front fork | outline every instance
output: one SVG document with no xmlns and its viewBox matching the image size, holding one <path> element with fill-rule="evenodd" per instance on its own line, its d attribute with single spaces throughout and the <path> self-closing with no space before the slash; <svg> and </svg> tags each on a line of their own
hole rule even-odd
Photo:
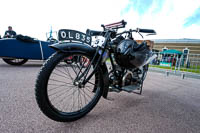
<svg viewBox="0 0 200 133">
<path fill-rule="evenodd" d="M 85 73 L 84 79 L 82 83 L 84 85 L 88 82 L 95 73 L 96 72 L 98 67 L 100 64 L 101 63 L 104 63 L 105 61 L 104 59 L 104 62 L 102 62 L 102 58 L 106 49 L 108 43 L 107 42 L 109 41 L 111 34 L 111 32 L 106 32 L 105 36 L 105 40 L 101 47 L 99 46 L 97 47 L 96 52 L 90 64 L 86 70 L 84 71 L 82 75 L 80 76 L 82 78 L 84 74 Z M 91 66 L 96 60 L 96 63 L 94 67 L 94 69 L 91 74 L 87 77 L 87 75 L 91 67 Z M 97 62 L 96 59 L 95 61 L 96 57 L 98 57 Z M 99 53 L 100 51 L 100 55 L 98 58 Z"/>
<path fill-rule="evenodd" d="M 92 59 L 92 60 L 85 70 L 82 72 L 81 72 L 83 67 L 85 63 L 85 61 L 83 65 L 82 63 L 79 73 L 77 74 L 77 78 L 76 76 L 74 83 L 75 84 L 79 83 L 79 86 L 84 87 L 85 85 L 91 78 L 95 73 L 97 70 L 97 69 L 101 62 L 103 54 L 105 50 L 102 50 L 104 51 L 100 53 L 100 56 L 99 53 L 100 47 L 97 47 L 97 49 L 93 58 Z M 89 71 L 92 66 L 92 64 L 95 64 L 94 69 L 88 76 L 88 73 Z M 83 79 L 80 83 L 81 78 L 83 78 Z M 96 65 L 95 63 L 96 61 Z"/>
</svg>

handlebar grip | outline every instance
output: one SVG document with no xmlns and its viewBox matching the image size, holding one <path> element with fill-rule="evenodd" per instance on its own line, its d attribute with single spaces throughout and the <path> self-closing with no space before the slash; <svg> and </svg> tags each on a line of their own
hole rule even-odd
<svg viewBox="0 0 200 133">
<path fill-rule="evenodd" d="M 124 28 L 127 23 L 127 21 L 126 23 L 123 19 L 122 21 L 118 22 L 105 25 L 100 25 L 105 29 L 103 30 L 107 29 L 111 29 L 109 28 L 114 29 Z"/>
<path fill-rule="evenodd" d="M 98 31 L 87 29 L 86 32 L 87 35 L 94 36 L 102 36 L 103 34 L 103 32 L 102 31 Z"/>
<path fill-rule="evenodd" d="M 103 26 L 108 27 L 110 27 L 118 25 L 123 25 L 124 26 L 128 23 L 123 20 L 119 22 L 118 22 L 105 25 Z"/>
<path fill-rule="evenodd" d="M 155 30 L 151 29 L 138 29 L 138 32 L 149 33 L 154 33 L 155 34 L 156 33 Z"/>
</svg>

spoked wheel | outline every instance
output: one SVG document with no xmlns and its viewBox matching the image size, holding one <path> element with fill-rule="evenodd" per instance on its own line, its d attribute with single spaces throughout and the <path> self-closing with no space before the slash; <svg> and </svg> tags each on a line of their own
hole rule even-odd
<svg viewBox="0 0 200 133">
<path fill-rule="evenodd" d="M 72 56 L 84 57 L 91 61 L 91 58 L 85 54 L 73 54 L 55 53 L 49 58 L 42 68 L 37 78 L 35 89 L 36 99 L 39 106 L 42 112 L 51 119 L 62 122 L 67 122 L 76 120 L 84 116 L 92 110 L 99 100 L 102 94 L 102 73 L 99 67 L 98 70 L 92 77 L 89 82 L 84 85 L 81 84 L 82 79 L 83 81 L 84 76 L 78 80 L 77 80 L 80 75 L 82 75 L 87 68 L 83 67 L 86 62 L 82 64 L 78 61 L 69 64 L 65 62 L 65 59 Z M 93 68 L 93 64 L 88 72 L 88 74 L 92 72 Z"/>
<path fill-rule="evenodd" d="M 2 60 L 8 64 L 18 66 L 25 64 L 28 60 L 29 59 L 16 59 L 2 58 L 4 59 Z"/>
</svg>

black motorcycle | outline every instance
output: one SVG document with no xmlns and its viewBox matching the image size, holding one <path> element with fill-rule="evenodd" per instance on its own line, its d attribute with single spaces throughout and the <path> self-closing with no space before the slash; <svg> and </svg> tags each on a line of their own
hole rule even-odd
<svg viewBox="0 0 200 133">
<path fill-rule="evenodd" d="M 125 91 L 131 93 L 141 94 L 142 90 L 143 82 L 146 76 L 148 69 L 148 63 L 155 58 L 152 54 L 150 49 L 145 40 L 140 45 L 133 39 L 132 34 L 133 32 L 142 33 L 156 34 L 154 30 L 146 29 L 142 29 L 130 30 L 119 33 L 118 29 L 125 27 L 126 23 L 124 20 L 119 22 L 102 26 L 104 30 L 102 31 L 87 30 L 86 34 L 78 31 L 73 30 L 61 29 L 58 34 L 59 42 L 50 46 L 57 51 L 45 62 L 38 75 L 35 87 L 35 93 L 37 102 L 42 112 L 52 120 L 63 122 L 68 122 L 80 119 L 92 110 L 102 96 L 107 99 L 108 92 L 118 92 Z M 91 45 L 93 36 L 98 37 L 102 37 L 102 39 L 96 39 L 95 46 Z M 69 63 L 65 60 L 72 58 L 77 59 Z"/>
</svg>

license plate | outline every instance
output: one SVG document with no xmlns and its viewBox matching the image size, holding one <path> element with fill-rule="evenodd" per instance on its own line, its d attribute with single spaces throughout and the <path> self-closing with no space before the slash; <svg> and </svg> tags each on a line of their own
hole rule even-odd
<svg viewBox="0 0 200 133">
<path fill-rule="evenodd" d="M 91 36 L 87 35 L 86 34 L 79 31 L 66 29 L 61 29 L 60 31 L 59 29 L 58 36 L 59 41 L 63 41 L 78 42 L 85 43 L 91 45 Z"/>
</svg>

